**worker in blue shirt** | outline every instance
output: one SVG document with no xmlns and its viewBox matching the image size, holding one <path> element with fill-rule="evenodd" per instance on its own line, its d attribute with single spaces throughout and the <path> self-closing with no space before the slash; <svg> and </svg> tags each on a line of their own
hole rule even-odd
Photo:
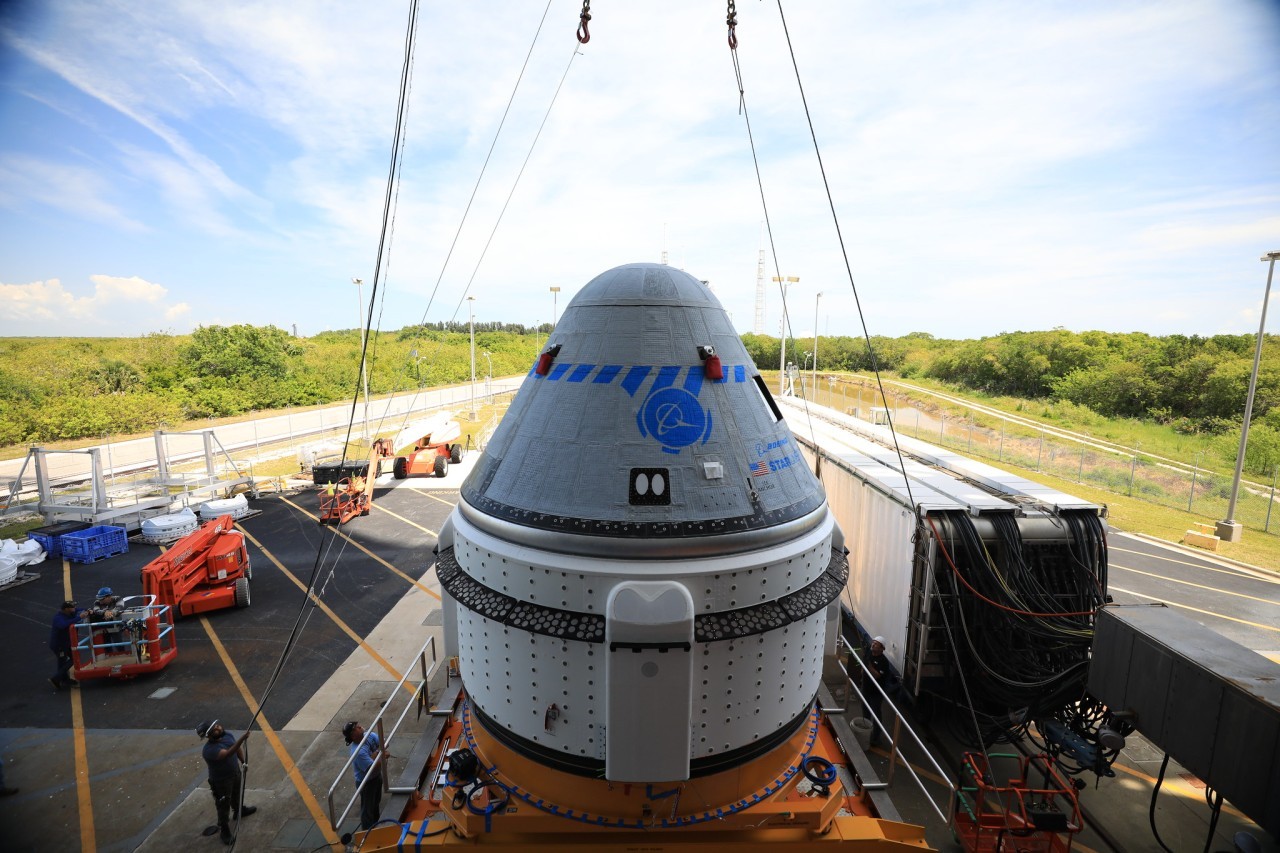
<svg viewBox="0 0 1280 853">
<path fill-rule="evenodd" d="M 366 732 L 356 720 L 344 724 L 343 733 L 354 759 L 352 763 L 357 788 L 364 783 L 361 793 L 361 829 L 368 830 L 379 821 L 383 782 L 382 767 L 385 752 L 376 732 Z"/>
<path fill-rule="evenodd" d="M 72 644 L 70 628 L 78 622 L 85 609 L 77 607 L 74 601 L 67 600 L 63 602 L 58 612 L 54 615 L 51 625 L 49 645 L 57 660 L 57 670 L 48 680 L 57 691 L 64 685 L 78 687 L 79 682 L 70 678 L 69 673 L 73 665 L 73 660 L 71 652 Z"/>
</svg>

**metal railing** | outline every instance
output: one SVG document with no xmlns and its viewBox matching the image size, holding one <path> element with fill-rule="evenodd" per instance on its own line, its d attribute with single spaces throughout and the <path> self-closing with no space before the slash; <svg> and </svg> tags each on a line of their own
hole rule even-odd
<svg viewBox="0 0 1280 853">
<path fill-rule="evenodd" d="M 75 633 L 72 658 L 77 666 L 94 666 L 107 659 L 117 665 L 125 654 L 140 664 L 159 660 L 176 645 L 170 605 L 157 605 L 155 595 L 137 595 L 122 598 L 116 607 L 123 615 L 120 619 L 76 622 L 72 627 Z M 154 619 L 155 623 L 154 636 L 147 636 L 147 628 Z"/>
<path fill-rule="evenodd" d="M 864 681 L 873 685 L 875 689 L 894 714 L 894 728 L 891 734 L 876 714 L 872 713 L 869 721 L 890 739 L 890 763 L 886 785 L 892 785 L 895 767 L 900 760 L 903 767 L 908 771 L 929 804 L 945 824 L 950 824 L 957 793 L 956 785 L 948 780 L 947 772 L 943 770 L 878 681 L 873 677 L 865 663 L 845 638 L 841 637 L 838 643 L 850 652 L 850 659 L 856 661 L 865 676 Z M 904 729 L 949 789 L 945 813 L 939 806 L 914 768 L 899 749 L 899 735 Z M 837 662 L 848 683 L 864 706 L 871 707 L 861 689 L 842 662 Z M 847 709 L 827 709 L 842 712 Z"/>
<path fill-rule="evenodd" d="M 415 662 L 421 670 L 422 680 L 413 692 L 389 733 L 384 735 L 383 728 L 383 718 L 390 706 L 390 701 L 384 703 L 376 716 L 366 728 L 364 736 L 345 762 L 327 792 L 328 811 L 331 827 L 335 832 L 347 817 L 371 777 L 371 773 L 366 773 L 339 815 L 335 816 L 334 795 L 374 728 L 383 751 L 388 751 L 409 710 L 425 702 L 424 694 L 438 665 L 434 636 L 429 638 L 415 657 Z M 380 776 L 384 792 L 395 792 L 390 787 L 388 774 L 381 752 L 373 765 L 383 764 Z M 410 665 L 389 695 L 396 696 L 414 670 L 414 666 Z M 430 653 L 429 666 L 427 659 L 428 649 Z"/>
</svg>

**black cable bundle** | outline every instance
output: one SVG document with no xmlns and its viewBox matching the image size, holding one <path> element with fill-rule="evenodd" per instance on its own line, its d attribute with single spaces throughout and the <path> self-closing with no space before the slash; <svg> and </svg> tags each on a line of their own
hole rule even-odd
<svg viewBox="0 0 1280 853">
<path fill-rule="evenodd" d="M 969 515 L 958 512 L 931 516 L 943 554 L 938 580 L 958 667 L 962 667 L 982 743 L 1001 742 L 1024 735 L 1032 720 L 1072 715 L 1071 709 L 1083 696 L 1093 632 L 1093 615 L 1105 596 L 1106 549 L 1101 520 L 1092 512 L 1063 512 L 1059 517 L 1068 544 L 1064 547 L 1042 543 L 1030 548 L 1023 542 L 1016 518 L 1009 514 L 986 515 L 994 530 L 994 543 L 984 542 Z"/>
</svg>

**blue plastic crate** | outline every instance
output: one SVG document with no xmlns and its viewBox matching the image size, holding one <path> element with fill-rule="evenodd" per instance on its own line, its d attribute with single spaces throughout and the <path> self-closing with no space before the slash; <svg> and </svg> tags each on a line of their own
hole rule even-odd
<svg viewBox="0 0 1280 853">
<path fill-rule="evenodd" d="M 91 527 L 89 523 L 68 521 L 46 526 L 29 531 L 26 536 L 40 544 L 50 558 L 60 557 L 61 552 L 61 537 L 66 534 L 85 530 Z"/>
<path fill-rule="evenodd" d="M 89 563 L 128 552 L 128 543 L 125 528 L 110 526 L 97 526 L 83 530 L 62 535 L 60 541 L 63 557 L 70 562 Z"/>
</svg>

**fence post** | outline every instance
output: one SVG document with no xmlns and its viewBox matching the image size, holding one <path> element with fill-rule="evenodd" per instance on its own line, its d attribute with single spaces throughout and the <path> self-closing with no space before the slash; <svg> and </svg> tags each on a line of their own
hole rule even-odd
<svg viewBox="0 0 1280 853">
<path fill-rule="evenodd" d="M 916 412 L 915 437 L 919 438 L 920 430 L 920 423 L 921 413 L 919 409 L 917 409 Z"/>
<path fill-rule="evenodd" d="M 1083 467 L 1085 459 L 1085 454 L 1086 450 L 1083 446 L 1081 449 L 1080 461 L 1077 480 L 1078 484 L 1083 482 Z"/>
<path fill-rule="evenodd" d="M 1271 511 L 1274 504 L 1277 481 L 1277 477 L 1280 476 L 1280 466 L 1277 466 L 1273 473 L 1273 482 L 1270 497 L 1268 503 L 1268 508 L 1264 528 L 1264 532 L 1269 532 L 1269 523 L 1271 515 Z"/>
<path fill-rule="evenodd" d="M 1198 470 L 1200 457 L 1201 453 L 1198 453 L 1193 468 L 1193 478 L 1192 480 L 1188 503 L 1188 512 L 1191 512 L 1194 496 L 1194 490 L 1196 486 L 1198 475 Z"/>
<path fill-rule="evenodd" d="M 998 461 L 1002 461 L 1002 456 L 1005 427 L 1004 423 L 1002 422 L 999 442 L 998 449 Z"/>
<path fill-rule="evenodd" d="M 940 415 L 939 445 L 943 445 L 944 441 L 945 417 Z"/>
<path fill-rule="evenodd" d="M 105 447 L 107 452 L 107 463 L 109 480 L 111 485 L 114 486 L 114 467 L 112 459 L 111 443 L 110 438 L 110 433 L 108 432 L 103 434 Z"/>
<path fill-rule="evenodd" d="M 970 414 L 969 422 L 968 437 L 967 448 L 967 452 L 971 452 L 972 448 L 973 422 L 972 418 L 972 414 Z"/>
<path fill-rule="evenodd" d="M 1041 471 L 1041 464 L 1044 440 L 1043 434 L 1039 438 L 1036 469 L 1037 471 Z"/>
<path fill-rule="evenodd" d="M 1131 467 L 1131 473 L 1128 491 L 1128 496 L 1132 497 L 1135 473 L 1136 469 L 1137 457 L 1135 453 L 1132 458 Z"/>
</svg>

